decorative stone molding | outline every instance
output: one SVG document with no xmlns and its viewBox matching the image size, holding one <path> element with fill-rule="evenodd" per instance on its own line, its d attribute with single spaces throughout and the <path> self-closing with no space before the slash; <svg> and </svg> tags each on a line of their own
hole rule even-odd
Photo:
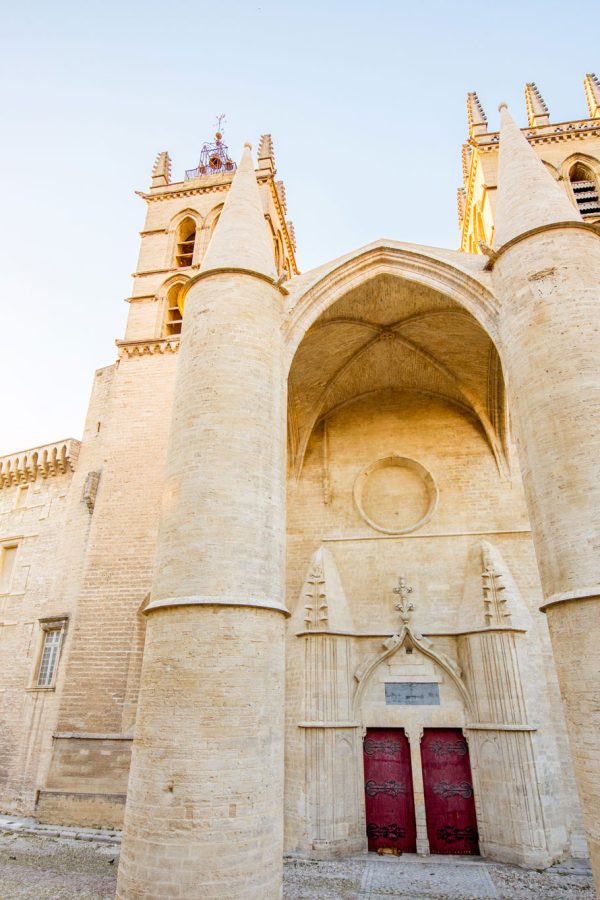
<svg viewBox="0 0 600 900">
<path fill-rule="evenodd" d="M 306 833 L 307 849 L 310 854 L 326 858 L 361 851 L 365 843 L 363 817 L 361 813 L 362 787 L 359 723 L 352 718 L 352 639 L 349 634 L 334 630 L 353 626 L 348 604 L 333 556 L 323 548 L 319 548 L 312 557 L 291 624 L 306 628 L 299 636 L 303 642 L 304 664 L 304 700 L 301 720 L 297 726 L 303 730 L 304 761 L 307 780 Z"/>
<path fill-rule="evenodd" d="M 297 349 L 306 332 L 324 312 L 349 291 L 381 274 L 387 274 L 428 286 L 445 294 L 472 314 L 493 341 L 498 344 L 498 300 L 487 285 L 488 274 L 483 271 L 484 260 L 481 260 L 481 271 L 467 271 L 464 264 L 469 255 L 456 252 L 456 261 L 447 257 L 442 258 L 400 243 L 383 241 L 358 250 L 324 272 L 319 270 L 314 282 L 306 284 L 302 291 L 291 296 L 292 303 L 283 327 L 289 366 Z"/>
<path fill-rule="evenodd" d="M 180 337 L 166 338 L 141 341 L 116 341 L 119 359 L 128 358 L 139 356 L 169 353 L 178 353 L 180 342 Z"/>
<path fill-rule="evenodd" d="M 584 84 L 587 104 L 591 118 L 600 118 L 600 82 L 597 76 L 593 72 L 585 75 Z"/>
<path fill-rule="evenodd" d="M 467 95 L 467 114 L 469 133 L 472 137 L 487 133 L 487 119 L 481 103 L 476 92 L 469 92 Z"/>
<path fill-rule="evenodd" d="M 525 95 L 528 121 L 530 128 L 535 128 L 549 125 L 549 110 L 535 82 L 525 84 Z"/>
<path fill-rule="evenodd" d="M 300 597 L 294 611 L 292 624 L 295 628 L 297 634 L 333 634 L 346 636 L 354 634 L 354 628 L 349 606 L 335 561 L 332 554 L 321 546 L 313 555 L 301 590 Z"/>
<path fill-rule="evenodd" d="M 158 153 L 152 169 L 152 187 L 157 187 L 169 185 L 171 178 L 171 160 L 168 151 L 163 151 Z"/>
<path fill-rule="evenodd" d="M 117 741 L 132 741 L 133 737 L 129 735 L 125 735 L 121 733 L 103 732 L 99 733 L 93 732 L 53 732 L 52 737 L 57 740 L 97 740 L 102 741 L 106 740 Z"/>
<path fill-rule="evenodd" d="M 34 482 L 38 477 L 45 478 L 74 471 L 81 444 L 78 440 L 70 439 L 30 449 L 17 454 L 0 457 L 0 489 L 14 485 Z"/>
<path fill-rule="evenodd" d="M 518 235 L 505 243 L 498 248 L 495 255 L 494 262 L 503 255 L 511 248 L 532 236 L 539 234 L 545 234 L 551 231 L 557 230 L 574 229 L 587 231 L 600 237 L 600 227 L 597 223 L 588 221 L 567 220 L 551 223 L 533 228 Z"/>
<path fill-rule="evenodd" d="M 192 187 L 177 189 L 174 184 L 169 185 L 166 189 L 160 190 L 151 194 L 141 191 L 134 192 L 147 202 L 166 200 L 214 192 L 225 191 L 229 189 L 232 180 L 229 176 L 225 183 L 213 184 L 208 184 L 196 187 Z M 220 178 L 226 176 L 216 176 Z"/>
<path fill-rule="evenodd" d="M 552 124 L 541 126 L 533 130 L 529 128 L 521 130 L 532 145 L 555 143 L 562 141 L 571 141 L 575 138 L 582 140 L 589 138 L 597 138 L 600 133 L 600 125 L 597 120 L 579 120 L 557 125 Z M 480 152 L 498 151 L 500 137 L 499 132 L 485 134 L 474 139 L 474 144 Z"/>
<path fill-rule="evenodd" d="M 366 688 L 376 669 L 387 659 L 396 653 L 405 645 L 414 647 L 439 666 L 450 678 L 453 683 L 458 689 L 463 700 L 467 711 L 472 714 L 474 708 L 472 698 L 464 682 L 461 669 L 456 662 L 443 653 L 436 651 L 431 641 L 407 625 L 403 625 L 399 632 L 389 637 L 383 643 L 383 652 L 364 661 L 355 671 L 354 678 L 359 684 L 353 700 L 353 716 L 358 721 Z"/>
<path fill-rule="evenodd" d="M 101 473 L 98 471 L 90 471 L 87 475 L 82 494 L 82 499 L 86 504 L 90 513 L 93 513 Z"/>
<path fill-rule="evenodd" d="M 430 520 L 437 506 L 438 498 L 438 490 L 432 475 L 418 461 L 395 454 L 387 457 L 376 460 L 367 466 L 356 478 L 353 491 L 355 505 L 363 520 L 375 530 L 386 534 L 399 535 L 413 532 Z M 376 521 L 368 512 L 365 507 L 369 480 L 375 473 L 388 468 L 397 468 L 406 469 L 415 474 L 423 489 L 425 495 L 426 505 L 425 513 L 415 520 L 406 524 L 402 527 L 396 527 L 390 522 Z"/>
<path fill-rule="evenodd" d="M 161 609 L 186 606 L 232 606 L 271 609 L 282 613 L 286 616 L 290 615 L 289 611 L 279 603 L 266 599 L 251 599 L 247 597 L 189 596 L 185 597 L 167 598 L 155 600 L 147 605 L 143 613 L 147 615 L 156 610 Z"/>
</svg>

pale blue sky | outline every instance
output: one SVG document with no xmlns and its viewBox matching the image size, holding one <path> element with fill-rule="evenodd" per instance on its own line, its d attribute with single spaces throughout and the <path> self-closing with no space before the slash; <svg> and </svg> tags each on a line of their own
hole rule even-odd
<svg viewBox="0 0 600 900">
<path fill-rule="evenodd" d="M 147 187 L 155 153 L 170 150 L 175 180 L 196 163 L 202 143 L 211 138 L 216 113 L 227 113 L 226 139 L 236 159 L 245 140 L 273 133 L 279 174 L 286 182 L 289 215 L 295 223 L 302 271 L 380 237 L 456 248 L 456 188 L 460 181 L 460 146 L 466 135 L 465 93 L 476 89 L 494 129 L 499 100 L 507 100 L 515 117 L 525 125 L 524 82 L 537 81 L 555 122 L 587 115 L 582 82 L 585 72 L 600 71 L 598 40 L 600 6 L 596 1 L 568 8 L 563 2 L 508 2 L 478 5 L 472 2 L 274 2 L 270 0 L 193 3 L 130 0 L 95 2 L 0 0 L 1 119 L 0 168 L 3 183 L 0 228 L 0 276 L 2 309 L 0 455 L 67 436 L 80 437 L 94 370 L 115 360 L 114 339 L 123 335 L 131 273 L 135 267 L 145 205 L 133 192 Z"/>
</svg>

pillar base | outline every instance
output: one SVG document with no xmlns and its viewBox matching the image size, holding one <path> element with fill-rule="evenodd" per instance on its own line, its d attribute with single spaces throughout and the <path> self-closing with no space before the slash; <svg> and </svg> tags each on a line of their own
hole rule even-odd
<svg viewBox="0 0 600 900">
<path fill-rule="evenodd" d="M 284 616 L 274 609 L 215 604 L 173 605 L 153 609 L 148 618 L 139 703 L 127 800 L 117 892 L 118 900 L 159 900 L 181 898 L 188 900 L 279 900 L 281 895 L 283 843 Z"/>
<path fill-rule="evenodd" d="M 598 650 L 598 636 L 600 632 L 600 596 L 588 596 L 584 599 L 563 599 L 545 606 L 552 642 L 560 689 L 564 704 L 575 777 L 582 808 L 595 884 L 600 887 L 600 771 L 598 767 L 598 736 L 600 732 L 600 654 Z"/>
</svg>

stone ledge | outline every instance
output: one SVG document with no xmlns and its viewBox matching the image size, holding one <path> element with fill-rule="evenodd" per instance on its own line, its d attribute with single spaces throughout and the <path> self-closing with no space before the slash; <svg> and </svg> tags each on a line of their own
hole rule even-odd
<svg viewBox="0 0 600 900">
<path fill-rule="evenodd" d="M 96 828 L 70 828 L 57 825 L 45 825 L 38 822 L 35 818 L 18 816 L 0 815 L 0 832 L 7 834 L 19 834 L 34 835 L 43 837 L 64 838 L 89 842 L 94 842 L 117 845 L 121 843 L 122 838 L 121 831 Z"/>
<path fill-rule="evenodd" d="M 243 597 L 188 596 L 188 597 L 165 598 L 152 601 L 143 611 L 146 615 L 156 610 L 188 606 L 229 606 L 246 607 L 252 609 L 266 609 L 280 612 L 286 616 L 290 615 L 289 611 L 282 605 L 274 601 L 254 599 Z"/>
</svg>

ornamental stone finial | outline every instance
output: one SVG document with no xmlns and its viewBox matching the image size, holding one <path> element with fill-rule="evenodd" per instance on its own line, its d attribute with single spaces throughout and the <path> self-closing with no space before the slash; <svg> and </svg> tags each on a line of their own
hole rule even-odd
<svg viewBox="0 0 600 900">
<path fill-rule="evenodd" d="M 393 589 L 393 592 L 400 596 L 400 602 L 395 604 L 395 609 L 399 611 L 402 623 L 404 625 L 408 624 L 412 612 L 414 608 L 414 604 L 408 600 L 409 595 L 413 592 L 413 588 L 406 583 L 404 577 L 400 576 L 398 580 L 398 586 Z"/>
</svg>

